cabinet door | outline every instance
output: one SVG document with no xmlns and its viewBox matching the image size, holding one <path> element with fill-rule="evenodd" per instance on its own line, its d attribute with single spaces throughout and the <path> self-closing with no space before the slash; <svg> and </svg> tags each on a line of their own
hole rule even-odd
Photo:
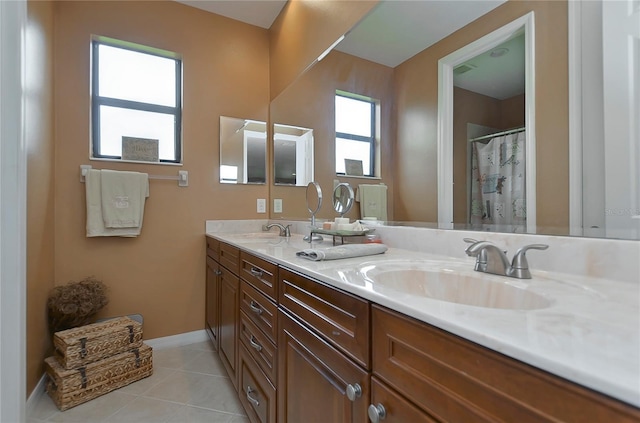
<svg viewBox="0 0 640 423">
<path fill-rule="evenodd" d="M 437 423 L 437 421 L 424 412 L 394 390 L 388 387 L 374 376 L 371 380 L 371 404 L 369 407 L 369 417 L 372 422 L 380 421 L 386 423 Z"/>
<path fill-rule="evenodd" d="M 278 354 L 278 419 L 279 423 L 315 423 L 366 422 L 369 402 L 369 374 L 362 369 L 338 350 L 279 309 L 278 316 L 279 333 Z M 353 394 L 353 401 L 349 399 L 348 391 Z"/>
<path fill-rule="evenodd" d="M 236 367 L 237 359 L 238 325 L 239 303 L 239 278 L 221 266 L 220 268 L 221 273 L 220 278 L 220 356 L 232 382 L 237 389 Z"/>
<path fill-rule="evenodd" d="M 217 351 L 219 348 L 219 330 L 220 326 L 219 319 L 220 313 L 219 304 L 220 290 L 219 277 L 220 273 L 219 264 L 209 257 L 207 257 L 206 290 L 206 304 L 205 308 L 206 312 L 206 329 Z"/>
</svg>

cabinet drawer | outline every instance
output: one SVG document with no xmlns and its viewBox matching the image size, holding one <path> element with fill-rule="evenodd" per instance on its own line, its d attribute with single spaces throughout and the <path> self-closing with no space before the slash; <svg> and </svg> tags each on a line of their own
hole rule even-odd
<svg viewBox="0 0 640 423">
<path fill-rule="evenodd" d="M 275 304 L 270 301 L 263 295 L 245 281 L 241 281 L 240 307 L 253 322 L 256 326 L 262 330 L 271 341 L 275 343 L 277 336 L 277 324 L 276 313 L 277 309 Z"/>
<path fill-rule="evenodd" d="M 244 407 L 251 422 L 254 423 L 274 423 L 276 420 L 276 390 L 257 366 L 244 346 L 240 344 L 239 365 L 239 387 L 238 392 L 240 400 Z"/>
<path fill-rule="evenodd" d="M 220 242 L 219 257 L 219 261 L 221 265 L 222 265 L 232 272 L 237 275 L 239 274 L 239 262 L 240 253 L 239 249 L 223 242 Z"/>
<path fill-rule="evenodd" d="M 239 333 L 241 341 L 255 361 L 272 383 L 276 380 L 276 347 L 274 343 L 267 338 L 247 316 L 242 310 L 240 316 L 240 326 Z"/>
<path fill-rule="evenodd" d="M 219 260 L 219 255 L 220 241 L 216 239 L 208 237 L 206 237 L 207 251 L 207 255 L 215 260 Z"/>
<path fill-rule="evenodd" d="M 277 301 L 277 265 L 257 257 L 242 250 L 240 256 L 240 276 L 273 301 Z"/>
<path fill-rule="evenodd" d="M 382 407 L 385 414 L 383 419 L 384 423 L 404 423 L 408 422 L 415 423 L 437 423 L 437 420 L 435 420 L 395 391 L 385 385 L 375 377 L 371 377 L 371 403 L 373 406 Z M 371 411 L 368 412 L 371 416 Z"/>
<path fill-rule="evenodd" d="M 599 394 L 575 384 L 416 320 L 378 306 L 372 306 L 372 357 L 374 374 L 399 391 L 410 400 L 436 418 L 443 421 L 463 421 L 486 422 L 504 421 L 531 422 L 583 422 L 587 421 L 618 422 L 637 422 L 640 418 L 640 410 Z M 412 389 L 403 391 L 404 386 Z"/>
<path fill-rule="evenodd" d="M 278 422 L 283 423 L 316 422 L 344 423 L 363 422 L 367 421 L 367 408 L 369 404 L 370 388 L 370 375 L 344 354 L 308 328 L 295 320 L 284 311 L 279 309 L 278 376 Z"/>
<path fill-rule="evenodd" d="M 342 350 L 364 368 L 370 369 L 370 350 L 369 346 L 370 310 L 368 302 L 350 294 L 342 292 L 284 268 L 279 268 L 280 285 L 279 290 L 279 303 L 319 333 L 330 342 Z"/>
</svg>

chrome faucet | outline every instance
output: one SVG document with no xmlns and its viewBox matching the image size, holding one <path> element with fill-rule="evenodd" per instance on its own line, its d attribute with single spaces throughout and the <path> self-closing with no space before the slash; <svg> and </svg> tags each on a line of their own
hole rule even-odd
<svg viewBox="0 0 640 423">
<path fill-rule="evenodd" d="M 291 236 L 290 227 L 292 225 L 287 225 L 285 226 L 279 223 L 271 223 L 273 224 L 263 225 L 263 228 L 262 226 L 263 231 L 267 231 L 271 229 L 273 226 L 278 227 L 280 231 L 279 235 L 282 237 L 289 237 Z"/>
<path fill-rule="evenodd" d="M 510 265 L 506 252 L 502 250 L 494 244 L 488 241 L 481 241 L 465 238 L 465 242 L 469 242 L 472 244 L 465 249 L 465 253 L 469 256 L 476 257 L 475 270 L 481 272 L 507 276 L 522 279 L 530 279 L 531 275 L 526 256 L 526 252 L 531 249 L 546 250 L 549 245 L 541 244 L 535 244 L 527 245 L 517 250 Z"/>
</svg>

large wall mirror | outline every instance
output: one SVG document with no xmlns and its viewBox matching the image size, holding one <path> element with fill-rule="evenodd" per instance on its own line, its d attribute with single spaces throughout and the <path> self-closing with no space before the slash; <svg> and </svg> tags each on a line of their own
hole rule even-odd
<svg viewBox="0 0 640 423">
<path fill-rule="evenodd" d="M 322 100 L 317 87 L 330 85 L 328 96 L 341 89 L 381 100 L 382 126 L 380 165 L 383 182 L 389 186 L 388 208 L 390 221 L 438 228 L 438 190 L 443 181 L 438 175 L 439 158 L 438 137 L 438 61 L 506 25 L 533 12 L 533 71 L 535 75 L 535 106 L 525 123 L 526 129 L 535 135 L 535 166 L 532 170 L 535 180 L 536 226 L 525 231 L 546 234 L 599 236 L 636 239 L 640 238 L 640 222 L 637 202 L 640 198 L 638 171 L 637 133 L 624 136 L 624 144 L 615 148 L 617 160 L 612 154 L 608 135 L 600 136 L 600 145 L 583 144 L 582 127 L 620 115 L 638 116 L 625 105 L 640 103 L 626 101 L 610 102 L 608 113 L 603 113 L 602 75 L 581 85 L 574 75 L 575 68 L 587 70 L 607 69 L 606 52 L 595 53 L 608 31 L 606 24 L 608 2 L 586 2 L 589 8 L 599 8 L 597 17 L 584 22 L 576 33 L 576 4 L 585 2 L 545 1 L 479 1 L 459 2 L 430 1 L 383 1 L 351 31 L 339 45 L 321 61 L 312 66 L 271 103 L 280 121 L 287 121 L 287 116 L 307 116 L 304 125 L 316 129 L 315 169 L 321 185 L 329 189 L 336 178 L 332 173 L 323 174 L 322 169 L 333 167 L 332 147 L 328 145 L 319 150 L 318 145 L 336 137 L 331 123 L 330 103 Z M 622 154 L 626 157 L 623 184 L 598 187 L 597 181 L 607 181 L 607 166 L 611 171 Z M 592 52 L 596 60 L 585 66 L 572 48 L 586 35 L 592 36 L 578 49 Z M 467 228 L 467 188 L 461 190 L 464 207 L 460 219 L 454 218 L 454 228 Z M 594 97 L 595 101 L 588 105 L 590 113 L 595 109 L 599 119 L 580 120 L 580 107 L 587 107 L 587 100 Z M 464 151 L 461 161 L 468 163 L 468 136 L 465 132 L 463 149 L 454 148 L 453 161 L 457 161 L 456 151 Z M 614 217 L 624 220 L 624 226 L 613 231 L 604 228 Z M 468 173 L 453 174 L 453 186 L 467 184 Z M 597 128 L 584 129 L 591 134 L 604 133 L 605 123 L 597 123 Z M 378 94 L 362 92 L 374 84 L 386 91 Z M 304 213 L 291 210 L 291 218 L 305 217 Z M 502 231 L 515 231 L 510 227 L 487 228 Z M 596 206 L 588 205 L 586 197 L 595 198 Z M 582 96 L 575 98 L 576 80 Z M 588 214 L 597 214 L 597 220 L 587 220 Z M 291 98 L 306 99 L 295 105 Z M 348 180 L 355 189 L 360 181 Z M 624 57 L 629 49 L 617 49 Z M 460 107 L 470 107 L 471 102 L 462 102 Z M 637 68 L 631 76 L 638 79 Z M 623 66 L 621 76 L 629 67 Z"/>
<path fill-rule="evenodd" d="M 220 183 L 235 184 L 266 184 L 266 122 L 222 116 L 220 116 Z"/>
</svg>

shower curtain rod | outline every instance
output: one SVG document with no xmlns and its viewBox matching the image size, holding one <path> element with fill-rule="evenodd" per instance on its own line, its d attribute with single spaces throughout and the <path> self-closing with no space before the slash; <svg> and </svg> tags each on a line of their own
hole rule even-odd
<svg viewBox="0 0 640 423">
<path fill-rule="evenodd" d="M 519 132 L 525 131 L 527 129 L 524 127 L 520 127 L 522 128 L 517 128 L 496 133 L 478 137 L 471 139 L 469 139 L 469 142 L 473 142 L 494 138 L 494 137 L 506 135 Z"/>
</svg>

